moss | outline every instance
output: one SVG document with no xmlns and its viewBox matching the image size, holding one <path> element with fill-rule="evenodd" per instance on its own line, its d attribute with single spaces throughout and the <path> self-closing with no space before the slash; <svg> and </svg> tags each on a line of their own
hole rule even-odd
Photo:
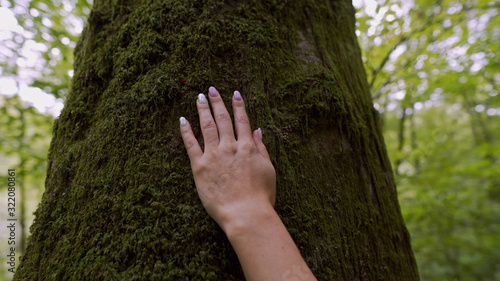
<svg viewBox="0 0 500 281">
<path fill-rule="evenodd" d="M 229 106 L 232 92 L 237 89 L 243 94 L 252 126 L 264 128 L 264 140 L 278 175 L 278 195 L 276 208 L 309 265 L 319 280 L 412 280 L 418 279 L 408 236 L 399 211 L 391 169 L 371 102 L 354 30 L 354 11 L 349 1 L 212 1 L 190 0 L 110 1 L 96 0 L 87 25 L 76 50 L 75 74 L 65 108 L 55 123 L 49 158 L 45 193 L 37 211 L 27 251 L 15 276 L 16 280 L 242 280 L 243 274 L 235 254 L 221 229 L 208 217 L 196 193 L 189 162 L 178 128 L 178 118 L 183 115 L 191 122 L 196 138 L 203 144 L 195 103 L 196 95 L 213 84 Z"/>
</svg>

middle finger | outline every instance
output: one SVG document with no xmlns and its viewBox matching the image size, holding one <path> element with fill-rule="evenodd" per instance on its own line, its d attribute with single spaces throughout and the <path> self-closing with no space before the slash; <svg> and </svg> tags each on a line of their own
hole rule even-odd
<svg viewBox="0 0 500 281">
<path fill-rule="evenodd" d="M 230 116 L 218 91 L 213 87 L 209 87 L 209 95 L 210 101 L 213 111 L 219 134 L 220 143 L 223 142 L 234 142 L 235 140 L 234 134 L 231 117 Z"/>
<path fill-rule="evenodd" d="M 217 127 L 212 117 L 208 103 L 204 94 L 200 93 L 198 96 L 197 104 L 199 115 L 200 121 L 200 125 L 202 132 L 205 145 L 204 153 L 209 149 L 214 149 L 218 147 L 219 143 L 219 139 Z"/>
</svg>

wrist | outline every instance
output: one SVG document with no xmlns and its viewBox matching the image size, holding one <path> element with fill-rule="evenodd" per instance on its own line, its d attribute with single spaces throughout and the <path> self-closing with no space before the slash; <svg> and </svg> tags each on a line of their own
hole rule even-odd
<svg viewBox="0 0 500 281">
<path fill-rule="evenodd" d="M 261 202 L 252 202 L 238 208 L 230 214 L 227 215 L 221 226 L 221 227 L 226 234 L 229 240 L 255 231 L 255 229 L 259 228 L 279 218 L 279 217 L 273 207 L 269 202 L 259 203 Z"/>
</svg>

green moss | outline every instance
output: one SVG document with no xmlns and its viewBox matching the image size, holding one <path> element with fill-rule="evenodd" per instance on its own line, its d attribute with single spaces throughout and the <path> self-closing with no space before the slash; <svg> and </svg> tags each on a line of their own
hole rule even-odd
<svg viewBox="0 0 500 281">
<path fill-rule="evenodd" d="M 354 30 L 354 12 L 350 2 L 312 1 L 150 1 L 111 1 L 97 0 L 76 51 L 75 74 L 65 107 L 55 124 L 50 151 L 45 193 L 37 211 L 27 252 L 15 277 L 18 280 L 244 280 L 243 274 L 235 254 L 221 229 L 209 218 L 196 194 L 189 161 L 179 132 L 178 117 L 185 116 L 191 123 L 196 137 L 202 143 L 195 101 L 197 94 L 212 85 L 216 86 L 229 106 L 233 90 L 242 92 L 253 129 L 260 127 L 264 130 L 264 140 L 278 175 L 278 195 L 276 208 L 309 265 L 320 280 L 417 280 L 415 265 L 397 202 L 392 174 L 371 102 Z"/>
</svg>

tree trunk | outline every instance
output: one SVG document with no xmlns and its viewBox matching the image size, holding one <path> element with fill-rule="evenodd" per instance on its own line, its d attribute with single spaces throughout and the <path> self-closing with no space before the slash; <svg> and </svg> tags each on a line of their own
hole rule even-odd
<svg viewBox="0 0 500 281">
<path fill-rule="evenodd" d="M 195 101 L 199 92 L 206 92 L 210 85 L 217 87 L 232 117 L 231 98 L 234 89 L 242 93 L 253 130 L 261 126 L 266 145 L 277 173 L 277 196 L 276 209 L 308 264 L 319 280 L 418 280 L 417 268 L 399 206 L 391 167 L 371 99 L 356 37 L 354 10 L 350 1 L 302 0 L 275 1 L 165 0 L 96 0 L 86 27 L 75 52 L 75 73 L 65 107 L 55 123 L 49 157 L 45 193 L 36 213 L 26 253 L 15 276 L 16 280 L 214 280 L 245 280 L 236 256 L 224 233 L 206 213 L 197 195 L 188 157 L 180 136 L 179 117 L 184 115 L 191 123 L 196 136 L 203 143 Z"/>
</svg>

